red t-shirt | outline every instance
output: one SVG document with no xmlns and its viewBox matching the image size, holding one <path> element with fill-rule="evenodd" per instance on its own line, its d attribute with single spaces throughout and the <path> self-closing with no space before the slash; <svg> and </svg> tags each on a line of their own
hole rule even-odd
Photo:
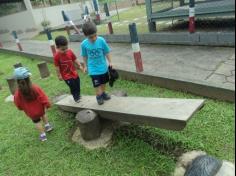
<svg viewBox="0 0 236 176">
<path fill-rule="evenodd" d="M 29 116 L 32 119 L 37 119 L 41 117 L 45 114 L 45 108 L 49 108 L 50 107 L 50 103 L 47 96 L 45 94 L 41 88 L 36 85 L 32 85 L 32 87 L 34 90 L 36 94 L 37 98 L 34 100 L 30 101 L 25 100 L 25 99 L 19 90 L 16 91 L 14 97 L 14 102 L 18 109 L 24 111 L 28 117 Z"/>
<path fill-rule="evenodd" d="M 64 80 L 68 80 L 73 78 L 74 79 L 78 78 L 78 74 L 74 65 L 75 59 L 76 61 L 76 57 L 75 55 L 72 51 L 72 50 L 69 49 L 64 53 L 57 52 L 54 57 L 54 63 L 56 67 L 59 67 L 60 73 L 63 79 Z"/>
</svg>

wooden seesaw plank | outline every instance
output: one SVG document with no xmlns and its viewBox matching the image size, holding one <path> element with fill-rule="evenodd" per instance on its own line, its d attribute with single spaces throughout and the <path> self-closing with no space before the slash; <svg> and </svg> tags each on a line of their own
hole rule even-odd
<svg viewBox="0 0 236 176">
<path fill-rule="evenodd" d="M 193 115 L 195 113 L 204 105 L 205 100 L 199 99 L 180 99 L 158 98 L 132 97 L 118 97 L 112 96 L 112 100 L 106 101 L 104 105 L 98 105 L 96 101 L 95 96 L 83 96 L 80 103 L 75 103 L 72 96 L 67 96 L 55 104 L 65 111 L 76 113 L 80 111 L 85 109 L 89 109 L 94 111 L 98 113 L 103 118 L 121 121 L 135 123 L 133 124 L 147 125 L 155 127 L 160 128 L 171 130 L 175 130 L 179 131 L 184 129 L 187 123 Z"/>
</svg>

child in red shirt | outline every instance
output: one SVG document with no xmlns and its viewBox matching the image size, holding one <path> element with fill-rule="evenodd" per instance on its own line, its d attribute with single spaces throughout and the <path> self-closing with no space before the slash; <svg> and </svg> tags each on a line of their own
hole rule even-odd
<svg viewBox="0 0 236 176">
<path fill-rule="evenodd" d="M 70 90 L 75 102 L 80 102 L 81 97 L 80 92 L 80 79 L 76 69 L 75 64 L 80 70 L 84 71 L 84 70 L 80 63 L 77 59 L 75 55 L 71 49 L 68 49 L 68 42 L 65 36 L 59 36 L 57 37 L 56 37 L 55 41 L 57 49 L 57 52 L 54 57 L 54 64 L 56 68 L 57 75 L 59 80 L 64 80 L 67 85 L 69 86 Z"/>
<path fill-rule="evenodd" d="M 15 104 L 18 109 L 24 111 L 27 116 L 32 120 L 36 127 L 36 128 L 40 133 L 40 139 L 41 141 L 45 141 L 47 140 L 45 131 L 49 132 L 53 129 L 51 125 L 49 124 L 48 119 L 46 115 L 46 109 L 50 107 L 50 104 L 48 98 L 45 94 L 41 88 L 36 85 L 31 83 L 30 76 L 31 74 L 26 68 L 22 67 L 18 67 L 20 68 L 16 68 L 14 72 L 14 76 L 17 81 L 18 88 L 16 91 L 14 95 L 14 102 Z M 41 125 L 41 120 L 45 123 L 45 128 Z"/>
</svg>

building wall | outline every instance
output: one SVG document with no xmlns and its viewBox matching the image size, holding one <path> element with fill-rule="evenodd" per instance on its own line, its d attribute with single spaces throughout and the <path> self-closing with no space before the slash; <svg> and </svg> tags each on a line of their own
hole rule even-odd
<svg viewBox="0 0 236 176">
<path fill-rule="evenodd" d="M 51 27 L 55 27 L 59 26 L 64 25 L 63 17 L 62 16 L 61 11 L 63 10 L 68 14 L 70 18 L 74 21 L 81 19 L 81 15 L 83 12 L 83 5 L 80 3 L 75 3 L 71 4 L 66 4 L 62 5 L 43 8 L 37 9 L 32 9 L 28 8 L 28 9 L 29 10 L 18 13 L 2 17 L 0 17 L 0 40 L 1 42 L 8 41 L 12 41 L 13 39 L 10 33 L 14 30 L 18 31 L 18 35 L 20 39 L 25 38 L 30 38 L 38 33 L 43 30 L 43 27 L 41 26 L 41 22 L 45 20 L 50 21 L 51 25 Z M 92 3 L 89 1 L 85 3 L 87 4 L 90 11 L 90 12 L 93 11 Z"/>
<path fill-rule="evenodd" d="M 62 10 L 63 10 L 68 14 L 72 21 L 73 20 L 77 20 L 81 18 L 81 13 L 82 15 L 83 11 L 82 7 L 80 3 L 75 3 L 73 4 L 69 4 L 57 6 L 47 7 L 48 8 L 34 9 L 33 11 L 33 15 L 35 20 L 36 26 L 39 30 L 42 30 L 41 22 L 45 20 L 50 21 L 51 27 L 54 27 L 59 26 L 64 24 L 63 18 L 62 15 Z"/>
<path fill-rule="evenodd" d="M 16 30 L 19 36 L 20 34 L 24 39 L 24 37 L 29 36 L 29 37 L 35 34 L 35 32 L 37 32 L 36 24 L 33 17 L 31 12 L 29 11 L 25 11 L 18 13 L 2 17 L 0 17 L 0 41 L 9 41 L 13 40 L 13 36 L 12 38 L 11 33 L 14 30 Z"/>
</svg>

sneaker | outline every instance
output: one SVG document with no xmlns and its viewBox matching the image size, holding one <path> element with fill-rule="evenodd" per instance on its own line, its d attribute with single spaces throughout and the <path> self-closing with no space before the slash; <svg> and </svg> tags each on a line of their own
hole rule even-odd
<svg viewBox="0 0 236 176">
<path fill-rule="evenodd" d="M 81 101 L 81 95 L 78 100 L 75 100 L 76 103 L 80 103 Z"/>
<path fill-rule="evenodd" d="M 106 101 L 111 99 L 111 96 L 107 94 L 105 92 L 102 94 L 102 98 Z"/>
<path fill-rule="evenodd" d="M 47 138 L 45 134 L 41 134 L 40 137 L 40 141 L 44 142 L 45 140 L 46 142 Z"/>
<path fill-rule="evenodd" d="M 45 127 L 45 131 L 48 132 L 52 131 L 53 129 L 54 128 L 50 125 L 46 125 Z"/>
<path fill-rule="evenodd" d="M 104 101 L 102 96 L 97 96 L 96 99 L 97 99 L 97 103 L 100 105 L 104 104 Z"/>
</svg>

